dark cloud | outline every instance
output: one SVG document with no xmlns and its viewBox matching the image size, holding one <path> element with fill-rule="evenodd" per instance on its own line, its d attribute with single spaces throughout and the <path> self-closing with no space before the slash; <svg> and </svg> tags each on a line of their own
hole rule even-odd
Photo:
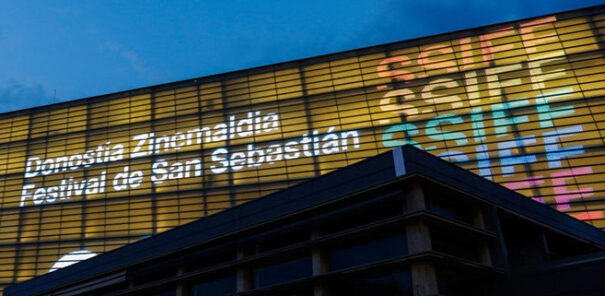
<svg viewBox="0 0 605 296">
<path fill-rule="evenodd" d="M 40 84 L 26 84 L 13 81 L 0 83 L 0 112 L 5 112 L 53 103 L 58 101 Z"/>
</svg>

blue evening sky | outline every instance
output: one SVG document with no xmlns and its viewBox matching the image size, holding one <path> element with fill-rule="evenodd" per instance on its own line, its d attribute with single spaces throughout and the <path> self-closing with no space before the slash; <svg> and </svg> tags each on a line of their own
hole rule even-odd
<svg viewBox="0 0 605 296">
<path fill-rule="evenodd" d="M 79 0 L 68 1 L 62 0 L 0 0 L 0 112 L 9 111 L 136 88 L 330 53 L 512 20 L 602 4 L 605 0 L 413 0 L 327 0 L 283 1 L 239 0 L 207 1 Z"/>
</svg>

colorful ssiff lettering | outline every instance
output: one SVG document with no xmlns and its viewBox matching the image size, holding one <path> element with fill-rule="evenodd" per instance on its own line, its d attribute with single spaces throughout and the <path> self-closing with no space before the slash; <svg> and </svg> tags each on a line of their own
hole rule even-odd
<svg viewBox="0 0 605 296">
<path fill-rule="evenodd" d="M 428 46 L 413 54 L 392 56 L 383 60 L 377 67 L 377 73 L 380 77 L 392 79 L 389 85 L 379 85 L 376 89 L 386 91 L 380 103 L 381 110 L 394 115 L 390 118 L 380 120 L 380 124 L 386 125 L 381 139 L 385 148 L 409 144 L 428 151 L 436 150 L 439 157 L 476 169 L 479 175 L 489 179 L 496 179 L 512 190 L 533 189 L 532 198 L 541 202 L 553 203 L 558 210 L 573 211 L 572 202 L 595 195 L 593 188 L 577 182 L 576 177 L 593 173 L 592 167 L 571 167 L 565 160 L 585 154 L 585 147 L 581 144 L 567 145 L 574 137 L 584 132 L 583 124 L 555 125 L 556 119 L 572 116 L 575 112 L 573 103 L 561 106 L 560 102 L 573 100 L 580 93 L 578 87 L 549 85 L 550 81 L 564 78 L 571 70 L 565 64 L 567 57 L 562 49 L 541 50 L 543 46 L 560 42 L 552 24 L 557 18 L 548 17 L 521 24 L 517 27 L 506 27 L 481 35 Z M 579 219 L 604 218 L 601 210 L 571 214 Z M 507 59 L 501 53 L 516 50 L 523 54 L 525 58 Z M 539 162 L 547 174 L 527 175 L 536 170 L 530 167 Z M 522 97 L 509 90 L 519 88 L 518 94 L 534 93 L 532 97 Z M 516 37 L 519 42 L 502 42 L 501 40 Z"/>
</svg>

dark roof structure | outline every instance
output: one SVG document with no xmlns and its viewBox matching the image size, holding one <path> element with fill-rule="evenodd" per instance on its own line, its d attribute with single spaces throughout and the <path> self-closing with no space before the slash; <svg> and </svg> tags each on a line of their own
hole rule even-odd
<svg viewBox="0 0 605 296">
<path fill-rule="evenodd" d="M 598 229 L 406 144 L 391 151 L 278 192 L 67 267 L 9 287 L 4 292 L 6 296 L 46 295 L 148 295 L 151 288 L 168 287 L 202 278 L 210 274 L 221 274 L 226 270 L 237 270 L 237 295 L 263 295 L 289 288 L 330 282 L 330 276 L 344 278 L 346 274 L 356 274 L 357 269 L 334 271 L 328 267 L 316 268 L 313 260 L 313 272 L 286 283 L 278 282 L 266 285 L 255 275 L 255 284 L 242 284 L 240 270 L 247 269 L 252 273 L 260 272 L 257 266 L 288 253 L 287 257 L 302 250 L 344 243 L 353 232 L 370 238 L 375 234 L 363 233 L 368 229 L 403 223 L 404 227 L 388 229 L 406 229 L 407 249 L 400 257 L 381 262 L 380 267 L 410 261 L 412 282 L 416 285 L 419 281 L 430 286 L 424 290 L 414 286 L 414 295 L 432 295 L 431 278 L 419 279 L 415 261 L 435 262 L 439 292 L 452 291 L 447 295 L 456 295 L 456 290 L 439 277 L 441 269 L 473 269 L 477 274 L 490 275 L 489 287 L 505 286 L 511 293 L 511 279 L 532 286 L 528 278 L 551 274 L 552 270 L 578 265 L 594 274 L 594 268 L 585 267 L 584 262 L 602 261 L 605 244 L 605 233 Z M 477 261 L 453 249 L 439 249 L 450 231 L 463 233 L 474 240 L 486 242 L 487 257 L 479 254 Z M 301 230 L 319 229 L 320 233 L 261 251 L 258 241 L 275 241 Z M 428 234 L 419 234 L 414 228 L 417 223 L 426 224 L 431 231 L 428 245 L 417 247 Z M 214 265 L 207 259 L 233 247 L 233 256 Z M 256 254 L 240 251 L 252 241 L 256 242 Z M 534 241 L 534 228 L 540 239 Z M 331 227 L 342 222 L 346 227 Z M 541 239 L 547 251 L 542 250 Z M 401 202 L 400 210 L 396 205 Z M 526 292 L 533 290 L 525 287 Z"/>
</svg>

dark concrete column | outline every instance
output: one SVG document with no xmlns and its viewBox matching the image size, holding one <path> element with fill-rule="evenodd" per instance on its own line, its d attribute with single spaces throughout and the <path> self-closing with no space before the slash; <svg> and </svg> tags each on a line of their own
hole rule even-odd
<svg viewBox="0 0 605 296">
<path fill-rule="evenodd" d="M 484 216 L 483 211 L 481 208 L 479 208 L 475 210 L 473 214 L 473 224 L 477 227 L 482 229 L 486 229 L 486 225 Z"/>
<path fill-rule="evenodd" d="M 438 288 L 435 268 L 432 262 L 426 262 L 421 261 L 410 264 L 412 279 L 413 291 L 413 295 L 418 296 L 432 296 L 438 294 Z M 417 220 L 406 223 L 406 233 L 408 244 L 407 246 L 409 254 L 416 254 L 431 251 L 432 247 L 429 225 L 424 221 L 420 220 Z M 421 184 L 413 183 L 408 187 L 405 195 L 404 212 L 409 213 L 417 211 L 426 210 L 427 206 L 426 198 Z"/>
<path fill-rule="evenodd" d="M 481 242 L 479 246 L 479 251 L 478 249 L 479 254 L 480 262 L 485 265 L 489 266 L 493 266 L 491 252 L 489 244 L 486 242 Z M 474 226 L 483 229 L 487 229 L 486 225 L 485 220 L 483 209 L 477 208 L 474 212 L 473 218 Z"/>
<path fill-rule="evenodd" d="M 434 296 L 439 294 L 437 284 L 436 272 L 433 264 L 429 262 L 416 262 L 411 265 L 413 292 L 413 296 Z"/>
<path fill-rule="evenodd" d="M 329 270 L 326 252 L 322 248 L 316 247 L 312 251 L 312 268 L 313 276 L 321 275 L 328 272 Z M 326 286 L 322 283 L 316 283 L 314 286 L 314 296 L 328 296 L 328 290 Z M 321 237 L 321 232 L 317 231 L 313 231 L 311 234 L 311 239 L 316 239 Z"/>
<path fill-rule="evenodd" d="M 252 287 L 252 281 L 250 271 L 248 268 L 243 267 L 239 266 L 236 273 L 237 288 L 237 292 L 244 292 L 250 290 Z M 242 248 L 238 248 L 237 253 L 237 260 L 242 259 L 246 257 L 247 255 L 244 249 Z"/>
<path fill-rule="evenodd" d="M 189 287 L 181 281 L 177 283 L 176 294 L 176 296 L 189 296 L 190 294 Z M 178 276 L 182 276 L 185 272 L 185 269 L 181 267 L 177 270 L 177 274 Z"/>
<path fill-rule="evenodd" d="M 417 183 L 411 183 L 406 189 L 404 205 L 404 213 L 408 213 L 427 209 L 426 202 L 423 189 L 421 185 Z"/>
</svg>

